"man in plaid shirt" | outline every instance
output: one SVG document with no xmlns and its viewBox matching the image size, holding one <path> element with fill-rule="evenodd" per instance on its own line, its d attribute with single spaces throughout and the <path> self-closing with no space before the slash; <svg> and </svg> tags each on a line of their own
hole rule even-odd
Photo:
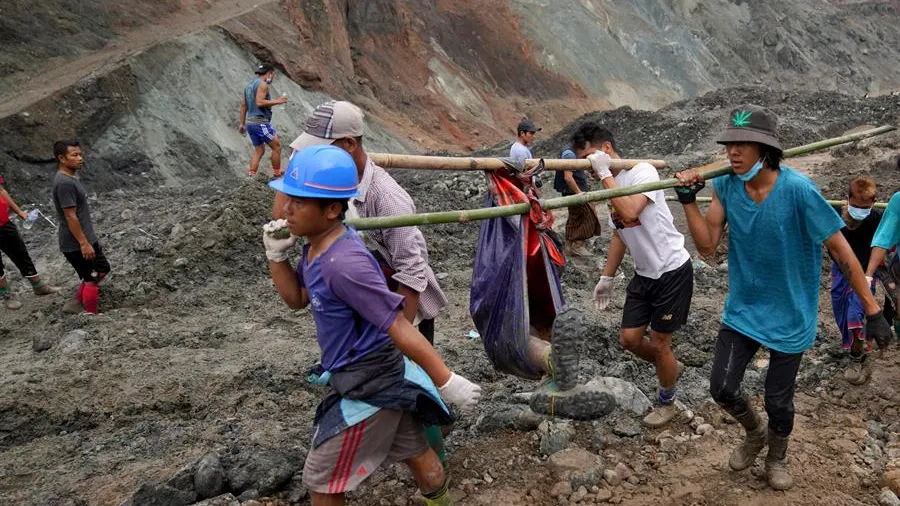
<svg viewBox="0 0 900 506">
<path fill-rule="evenodd" d="M 359 178 L 359 195 L 351 200 L 348 216 L 370 217 L 412 214 L 416 212 L 415 205 L 409 194 L 383 169 L 372 162 L 363 148 L 364 118 L 362 110 L 353 104 L 345 101 L 330 101 L 318 106 L 308 119 L 304 133 L 290 144 L 295 153 L 313 145 L 330 144 L 340 147 L 352 155 L 357 167 Z M 424 236 L 416 226 L 365 231 L 362 235 L 366 245 L 382 266 L 390 288 L 405 298 L 404 314 L 433 345 L 434 339 L 434 319 L 447 303 L 447 299 L 439 286 L 435 275 L 428 263 L 428 253 Z"/>
</svg>

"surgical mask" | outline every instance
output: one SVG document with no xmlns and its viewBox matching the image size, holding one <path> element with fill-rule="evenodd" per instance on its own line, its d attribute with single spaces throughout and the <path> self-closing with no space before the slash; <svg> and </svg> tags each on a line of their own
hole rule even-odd
<svg viewBox="0 0 900 506">
<path fill-rule="evenodd" d="M 271 78 L 266 78 L 265 81 L 267 84 L 271 84 L 273 81 L 273 79 Z"/>
<path fill-rule="evenodd" d="M 763 166 L 762 159 L 756 162 L 750 170 L 746 173 L 738 176 L 742 181 L 747 182 L 751 181 L 759 173 Z"/>
<path fill-rule="evenodd" d="M 852 206 L 848 205 L 848 213 L 851 218 L 856 221 L 863 221 L 869 216 L 871 212 L 871 208 L 859 208 Z"/>
</svg>

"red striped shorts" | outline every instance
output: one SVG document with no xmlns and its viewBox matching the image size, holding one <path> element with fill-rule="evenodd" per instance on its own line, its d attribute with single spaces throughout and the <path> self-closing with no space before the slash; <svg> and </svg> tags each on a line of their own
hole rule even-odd
<svg viewBox="0 0 900 506">
<path fill-rule="evenodd" d="M 409 412 L 387 409 L 381 409 L 371 417 L 324 442 L 308 454 L 303 471 L 303 482 L 311 491 L 322 494 L 339 494 L 353 490 L 380 466 L 406 460 L 429 451 L 423 423 L 415 420 Z"/>
</svg>

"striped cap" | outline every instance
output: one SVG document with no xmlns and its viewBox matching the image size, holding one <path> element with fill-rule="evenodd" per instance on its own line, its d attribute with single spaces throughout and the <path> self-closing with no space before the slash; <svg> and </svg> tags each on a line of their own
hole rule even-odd
<svg viewBox="0 0 900 506">
<path fill-rule="evenodd" d="M 358 137 L 364 135 L 364 116 L 362 110 L 354 104 L 344 101 L 330 101 L 318 106 L 308 118 L 304 133 L 294 140 L 290 145 L 295 151 L 300 151 L 309 146 L 325 144 L 331 144 L 334 140 L 350 137 Z"/>
</svg>

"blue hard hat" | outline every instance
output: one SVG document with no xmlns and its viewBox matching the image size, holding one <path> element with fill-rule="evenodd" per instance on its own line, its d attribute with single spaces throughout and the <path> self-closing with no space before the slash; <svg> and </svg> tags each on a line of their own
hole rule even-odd
<svg viewBox="0 0 900 506">
<path fill-rule="evenodd" d="M 289 162 L 285 176 L 269 183 L 270 187 L 291 196 L 305 198 L 336 199 L 348 199 L 358 195 L 358 180 L 356 164 L 350 154 L 338 147 L 331 145 L 313 145 L 293 154 Z"/>
</svg>

